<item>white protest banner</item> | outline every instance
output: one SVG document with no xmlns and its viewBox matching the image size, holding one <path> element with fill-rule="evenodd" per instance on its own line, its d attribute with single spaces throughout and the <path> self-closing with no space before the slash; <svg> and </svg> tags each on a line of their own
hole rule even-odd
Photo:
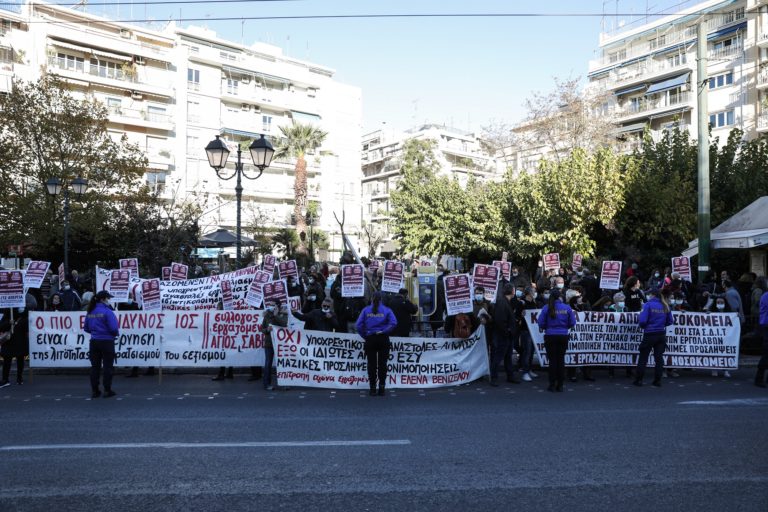
<svg viewBox="0 0 768 512">
<path fill-rule="evenodd" d="M 342 389 L 368 389 L 367 365 L 362 339 L 354 334 L 291 330 L 280 328 L 273 333 L 276 350 L 277 379 L 279 385 L 316 387 Z M 471 382 L 488 374 L 489 370 L 484 330 L 482 326 L 467 339 L 451 338 L 391 338 L 391 347 L 388 367 L 387 388 L 417 388 L 453 386 Z"/>
<path fill-rule="evenodd" d="M 558 270 L 560 267 L 560 260 L 559 253 L 550 253 L 544 255 L 543 259 L 544 269 L 545 271 L 552 270 Z"/>
<path fill-rule="evenodd" d="M 265 255 L 263 261 L 263 270 L 273 276 L 276 263 L 276 258 L 272 255 Z"/>
<path fill-rule="evenodd" d="M 142 309 L 145 311 L 159 311 L 162 309 L 162 305 L 160 289 L 160 279 L 148 279 L 141 282 Z"/>
<path fill-rule="evenodd" d="M 690 261 L 689 257 L 683 256 L 672 258 L 672 272 L 676 272 L 680 274 L 681 279 L 692 282 L 692 274 Z"/>
<path fill-rule="evenodd" d="M 279 279 L 289 279 L 292 277 L 298 280 L 298 272 L 297 265 L 295 260 L 288 260 L 286 261 L 282 261 L 278 263 L 278 271 Z"/>
<path fill-rule="evenodd" d="M 667 329 L 667 347 L 664 357 L 664 365 L 669 368 L 738 369 L 738 357 L 741 328 L 737 313 L 683 313 L 673 312 L 674 324 Z M 566 358 L 566 366 L 636 366 L 639 354 L 639 346 L 644 332 L 637 326 L 639 313 L 593 312 L 578 312 L 577 323 L 571 333 Z M 543 366 L 549 366 L 544 345 L 544 335 L 538 330 L 537 320 L 540 310 L 525 311 L 525 320 L 528 324 L 537 354 Z M 652 354 L 649 358 L 649 367 L 654 365 Z"/>
<path fill-rule="evenodd" d="M 390 260 L 385 261 L 382 279 L 382 291 L 390 293 L 399 293 L 399 291 L 403 286 L 404 268 L 404 264 L 401 262 Z"/>
<path fill-rule="evenodd" d="M 0 308 L 16 308 L 25 307 L 24 272 L 20 270 L 0 270 Z"/>
<path fill-rule="evenodd" d="M 268 302 L 272 302 L 276 304 L 288 304 L 287 285 L 285 279 L 281 279 L 281 280 L 269 282 L 262 285 L 263 296 L 263 300 L 265 304 Z M 300 301 L 299 303 L 299 309 L 300 307 Z"/>
<path fill-rule="evenodd" d="M 171 267 L 169 266 L 163 266 L 161 270 L 161 280 L 166 281 L 170 280 L 171 276 Z"/>
<path fill-rule="evenodd" d="M 575 253 L 573 254 L 572 263 L 572 270 L 575 271 L 579 268 L 583 266 L 583 257 L 581 254 Z"/>
<path fill-rule="evenodd" d="M 172 263 L 171 266 L 170 280 L 187 280 L 188 276 L 188 266 L 181 263 Z"/>
<path fill-rule="evenodd" d="M 232 290 L 232 284 L 229 280 L 224 280 L 219 282 L 221 297 L 222 309 L 227 311 L 234 310 L 234 300 Z"/>
<path fill-rule="evenodd" d="M 363 264 L 347 264 L 341 266 L 342 290 L 342 297 L 364 297 L 364 283 L 365 279 L 364 274 L 365 270 Z"/>
<path fill-rule="evenodd" d="M 129 287 L 131 276 L 130 270 L 112 270 L 110 277 L 109 292 L 113 297 L 115 302 L 123 302 L 128 300 L 129 292 Z"/>
<path fill-rule="evenodd" d="M 263 285 L 271 281 L 272 279 L 272 274 L 262 270 L 256 272 L 248 290 L 246 298 L 246 303 L 253 308 L 257 308 L 261 307 L 263 299 Z"/>
<path fill-rule="evenodd" d="M 500 270 L 500 275 L 504 277 L 508 282 L 511 277 L 511 262 L 505 261 L 499 261 L 497 260 L 492 262 L 492 265 Z"/>
<path fill-rule="evenodd" d="M 220 298 L 220 289 L 219 282 L 224 281 L 230 281 L 233 295 L 233 309 L 237 310 L 246 308 L 245 298 L 252 279 L 258 269 L 255 265 L 235 271 L 196 279 L 161 281 L 161 294 L 164 310 L 216 309 Z"/>
<path fill-rule="evenodd" d="M 621 283 L 622 263 L 619 261 L 602 261 L 602 267 L 600 283 L 600 288 L 608 290 L 617 290 L 621 289 Z"/>
<path fill-rule="evenodd" d="M 116 341 L 116 354 L 115 365 L 147 367 L 209 367 L 228 366 L 245 367 L 262 365 L 264 361 L 263 338 L 258 330 L 261 320 L 261 311 L 146 312 L 117 312 L 120 334 Z M 89 335 L 82 330 L 86 312 L 56 312 L 50 313 L 30 312 L 30 361 L 32 367 L 88 367 Z"/>
<path fill-rule="evenodd" d="M 500 270 L 492 265 L 476 264 L 475 263 L 472 276 L 474 287 L 483 287 L 485 299 L 491 302 L 495 302 L 497 293 Z"/>
<path fill-rule="evenodd" d="M 129 270 L 132 279 L 139 278 L 139 273 L 138 258 L 128 258 L 126 259 L 119 259 L 119 269 L 124 270 Z"/>
<path fill-rule="evenodd" d="M 58 270 L 59 284 L 63 283 L 66 279 L 64 263 L 61 263 L 58 268 Z"/>
<path fill-rule="evenodd" d="M 40 288 L 50 266 L 50 262 L 40 261 L 30 261 L 27 267 L 24 277 L 24 286 L 27 288 Z"/>
<path fill-rule="evenodd" d="M 470 313 L 473 311 L 472 300 L 472 291 L 470 285 L 470 278 L 469 274 L 459 274 L 455 275 L 449 275 L 444 277 L 444 287 L 447 315 L 455 315 L 461 313 Z"/>
</svg>

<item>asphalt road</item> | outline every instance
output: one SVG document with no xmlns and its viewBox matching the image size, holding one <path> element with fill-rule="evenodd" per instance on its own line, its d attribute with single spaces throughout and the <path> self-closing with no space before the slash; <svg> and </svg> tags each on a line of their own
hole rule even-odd
<svg viewBox="0 0 768 512">
<path fill-rule="evenodd" d="M 713 378 L 706 372 L 684 372 L 680 379 L 665 379 L 663 388 L 634 388 L 625 377 L 610 379 L 598 371 L 598 382 L 570 384 L 564 393 L 547 393 L 543 376 L 534 382 L 493 388 L 481 383 L 454 388 L 396 391 L 385 397 L 369 397 L 366 393 L 299 388 L 269 392 L 239 376 L 233 381 L 210 382 L 210 376 L 185 375 L 132 379 L 116 378 L 117 398 L 90 400 L 87 376 L 37 375 L 32 383 L 0 389 L 0 511 L 137 510 L 309 510 L 380 511 L 384 510 L 657 511 L 768 511 L 768 392 L 751 385 L 752 369 L 737 371 L 732 379 Z"/>
</svg>

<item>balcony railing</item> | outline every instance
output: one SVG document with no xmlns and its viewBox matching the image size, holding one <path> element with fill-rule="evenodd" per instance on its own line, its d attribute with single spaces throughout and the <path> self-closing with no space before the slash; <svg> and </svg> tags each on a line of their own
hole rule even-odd
<svg viewBox="0 0 768 512">
<path fill-rule="evenodd" d="M 768 112 L 766 113 L 760 114 L 757 119 L 757 129 L 760 130 L 764 130 L 768 129 Z"/>
<path fill-rule="evenodd" d="M 118 116 L 126 118 L 137 119 L 141 119 L 149 122 L 164 123 L 173 123 L 173 116 L 168 113 L 156 112 L 143 109 L 133 109 L 114 106 L 110 106 L 108 109 L 110 115 Z"/>
<path fill-rule="evenodd" d="M 624 117 L 631 116 L 635 114 L 643 113 L 689 103 L 693 97 L 692 93 L 688 92 L 684 92 L 676 95 L 663 96 L 659 98 L 651 99 L 644 99 L 639 102 L 629 104 L 618 110 L 618 117 Z"/>
<path fill-rule="evenodd" d="M 611 77 L 616 83 L 620 83 L 633 80 L 640 77 L 644 78 L 650 75 L 679 69 L 689 67 L 687 59 L 669 60 L 658 61 L 649 57 L 648 59 L 630 67 L 620 68 L 611 73 Z"/>
<path fill-rule="evenodd" d="M 713 59 L 717 60 L 722 59 L 728 59 L 732 58 L 741 54 L 743 50 L 743 46 L 740 41 L 738 44 L 716 49 L 710 49 L 708 52 L 708 59 Z"/>
</svg>

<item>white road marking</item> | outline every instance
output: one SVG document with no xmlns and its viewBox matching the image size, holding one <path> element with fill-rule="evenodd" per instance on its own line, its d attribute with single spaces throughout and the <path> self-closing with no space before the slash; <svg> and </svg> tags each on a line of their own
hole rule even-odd
<svg viewBox="0 0 768 512">
<path fill-rule="evenodd" d="M 58 444 L 36 445 L 18 445 L 0 446 L 0 451 L 63 450 L 110 449 L 144 449 L 163 448 L 167 449 L 190 448 L 271 448 L 294 447 L 340 447 L 410 445 L 411 441 L 407 439 L 393 440 L 348 440 L 326 441 L 287 441 L 265 442 L 219 443 L 118 443 L 92 444 Z"/>
<path fill-rule="evenodd" d="M 717 400 L 700 400 L 679 402 L 678 405 L 740 405 L 745 406 L 768 405 L 768 398 L 759 398 L 755 399 L 739 399 Z"/>
</svg>

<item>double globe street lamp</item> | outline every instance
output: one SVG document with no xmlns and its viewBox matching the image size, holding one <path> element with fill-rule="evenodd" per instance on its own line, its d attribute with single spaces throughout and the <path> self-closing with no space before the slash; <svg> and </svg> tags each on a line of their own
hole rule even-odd
<svg viewBox="0 0 768 512">
<path fill-rule="evenodd" d="M 205 149 L 210 166 L 215 170 L 220 180 L 228 180 L 237 177 L 235 190 L 236 194 L 237 213 L 236 222 L 236 263 L 238 268 L 240 267 L 241 253 L 241 204 L 243 187 L 242 186 L 242 177 L 252 180 L 258 179 L 262 174 L 265 168 L 269 167 L 274 154 L 274 149 L 271 143 L 261 134 L 260 138 L 253 141 L 249 147 L 249 151 L 255 167 L 260 171 L 254 176 L 249 176 L 245 171 L 241 156 L 241 148 L 239 143 L 237 147 L 237 161 L 235 165 L 235 173 L 228 176 L 222 172 L 225 168 L 230 151 L 224 141 L 220 139 L 219 135 L 207 145 Z"/>
<path fill-rule="evenodd" d="M 64 198 L 64 208 L 63 212 L 64 222 L 64 272 L 65 278 L 68 278 L 70 269 L 69 264 L 69 202 L 70 198 L 69 193 L 70 188 L 74 192 L 77 198 L 81 198 L 86 192 L 88 185 L 88 181 L 82 177 L 78 176 L 68 184 L 56 177 L 51 178 L 46 181 L 46 186 L 48 194 L 55 197 L 63 192 Z"/>
</svg>

